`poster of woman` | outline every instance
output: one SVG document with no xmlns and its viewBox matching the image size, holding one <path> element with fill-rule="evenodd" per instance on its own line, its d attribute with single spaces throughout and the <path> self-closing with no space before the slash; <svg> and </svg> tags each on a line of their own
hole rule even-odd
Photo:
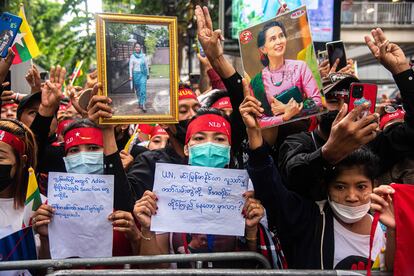
<svg viewBox="0 0 414 276">
<path fill-rule="evenodd" d="M 313 45 L 305 5 L 292 11 L 244 30 L 239 34 L 239 39 L 244 70 L 250 80 L 250 86 L 252 93 L 261 103 L 265 111 L 263 117 L 259 121 L 262 128 L 280 125 L 319 114 L 324 111 L 321 81 L 317 67 L 317 63 Z"/>
</svg>

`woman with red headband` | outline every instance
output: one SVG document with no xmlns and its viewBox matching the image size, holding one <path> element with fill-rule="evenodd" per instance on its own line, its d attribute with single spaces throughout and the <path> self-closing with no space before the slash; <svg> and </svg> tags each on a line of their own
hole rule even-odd
<svg viewBox="0 0 414 276">
<path fill-rule="evenodd" d="M 33 133 L 25 126 L 21 123 L 15 120 L 5 119 L 1 119 L 0 122 L 0 230 L 8 229 L 8 232 L 11 233 L 21 229 L 23 218 L 24 205 L 27 188 L 28 172 L 28 168 L 32 167 L 36 168 L 36 159 L 37 149 Z"/>
<path fill-rule="evenodd" d="M 64 148 L 65 154 L 64 161 L 67 173 L 96 174 L 113 174 L 115 179 L 114 206 L 120 206 L 119 202 L 124 201 L 128 201 L 128 191 L 122 190 L 124 186 L 120 184 L 123 180 L 118 177 L 118 174 L 123 171 L 121 162 L 116 148 L 116 144 L 113 126 L 108 126 L 101 129 L 93 122 L 88 119 L 83 119 L 70 123 L 63 132 L 64 140 Z M 114 231 L 113 252 L 113 256 L 126 256 L 139 253 L 139 237 L 137 233 L 138 230 L 131 213 L 127 211 L 118 210 L 108 215 L 108 218 L 112 223 Z M 54 210 L 50 205 L 42 204 L 33 216 L 33 223 L 34 229 L 41 235 L 41 257 L 49 257 L 48 234 L 48 226 L 54 214 Z M 109 164 L 108 159 L 118 157 L 116 165 L 104 165 Z"/>
<path fill-rule="evenodd" d="M 151 216 L 156 213 L 157 208 L 156 197 L 155 193 L 147 190 L 141 199 L 136 202 L 134 209 L 134 215 L 141 226 L 141 246 L 140 255 L 146 255 L 167 254 L 172 251 L 176 253 L 184 252 L 187 253 L 236 251 L 238 249 L 256 251 L 257 247 L 257 240 L 258 224 L 264 214 L 264 210 L 261 204 L 256 200 L 252 198 L 247 198 L 243 211 L 246 220 L 244 244 L 235 236 L 201 235 L 191 235 L 191 242 L 190 235 L 179 233 L 165 233 L 156 235 L 154 232 L 150 231 L 151 220 Z M 228 167 L 230 162 L 231 136 L 231 131 L 230 124 L 227 118 L 223 116 L 221 112 L 215 109 L 200 109 L 190 122 L 188 126 L 185 140 L 184 153 L 188 158 L 188 165 L 222 168 Z M 215 267 L 223 266 L 228 267 L 233 265 L 228 263 L 223 264 L 214 263 Z"/>
</svg>

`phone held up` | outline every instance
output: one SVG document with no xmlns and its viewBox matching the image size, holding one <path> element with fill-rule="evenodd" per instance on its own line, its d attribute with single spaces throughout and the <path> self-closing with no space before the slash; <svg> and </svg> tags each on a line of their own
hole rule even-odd
<svg viewBox="0 0 414 276">
<path fill-rule="evenodd" d="M 330 66 L 332 67 L 337 59 L 339 59 L 339 63 L 337 66 L 337 70 L 339 70 L 347 66 L 347 61 L 345 51 L 344 43 L 341 41 L 334 41 L 326 43 L 326 49 L 328 54 L 329 62 Z"/>
<path fill-rule="evenodd" d="M 7 56 L 8 48 L 12 46 L 22 22 L 21 18 L 15 15 L 5 12 L 0 15 L 0 55 L 3 59 Z"/>
<path fill-rule="evenodd" d="M 348 113 L 356 107 L 365 103 L 368 103 L 369 107 L 369 111 L 366 112 L 362 115 L 365 116 L 375 112 L 375 107 L 377 95 L 377 85 L 373 84 L 365 83 L 355 83 L 355 82 L 351 84 L 350 89 L 349 101 L 348 108 Z"/>
</svg>

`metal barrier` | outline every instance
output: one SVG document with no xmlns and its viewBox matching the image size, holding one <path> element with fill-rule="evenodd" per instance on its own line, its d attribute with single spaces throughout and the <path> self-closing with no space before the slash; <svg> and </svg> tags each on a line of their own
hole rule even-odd
<svg viewBox="0 0 414 276">
<path fill-rule="evenodd" d="M 394 2 L 390 3 L 384 2 L 357 2 L 343 1 L 341 5 L 341 23 L 344 25 L 370 25 L 372 24 L 384 26 L 395 26 L 414 25 L 414 3 L 406 2 Z"/>
<path fill-rule="evenodd" d="M 185 276 L 189 275 L 216 276 L 220 275 L 229 276 L 262 276 L 273 275 L 280 276 L 284 275 L 291 276 L 311 276 L 315 275 L 330 276 L 359 276 L 366 275 L 366 271 L 323 270 L 279 270 L 257 269 L 253 270 L 245 269 L 244 270 L 238 269 L 167 269 L 153 269 L 137 270 L 132 270 L 61 270 L 47 275 L 65 276 L 80 275 L 145 275 L 174 275 Z M 372 271 L 372 276 L 390 276 L 393 274 L 389 273 Z"/>
<path fill-rule="evenodd" d="M 224 252 L 222 253 L 211 253 L 189 254 L 181 255 L 177 254 L 167 255 L 141 256 L 114 257 L 106 258 L 75 258 L 71 259 L 49 260 L 17 261 L 0 262 L 0 270 L 35 269 L 69 269 L 79 267 L 91 267 L 101 265 L 109 266 L 116 265 L 123 265 L 127 264 L 131 265 L 142 264 L 167 263 L 186 262 L 197 262 L 197 267 L 200 267 L 200 262 L 227 261 L 239 261 L 252 260 L 257 262 L 262 265 L 264 269 L 270 269 L 271 266 L 267 259 L 261 254 L 254 252 Z"/>
</svg>

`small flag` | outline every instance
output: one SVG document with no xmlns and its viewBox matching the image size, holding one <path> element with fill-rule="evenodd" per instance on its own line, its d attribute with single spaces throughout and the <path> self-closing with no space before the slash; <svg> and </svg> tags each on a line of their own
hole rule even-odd
<svg viewBox="0 0 414 276">
<path fill-rule="evenodd" d="M 34 212 L 41 206 L 42 202 L 40 192 L 38 186 L 37 180 L 33 168 L 29 167 L 29 177 L 28 181 L 26 197 L 23 217 L 22 228 L 27 227 L 32 225 L 32 223 L 31 218 Z"/>
<path fill-rule="evenodd" d="M 82 59 L 81 61 L 77 61 L 76 65 L 73 71 L 73 72 L 70 77 L 71 80 L 70 85 L 72 86 L 76 78 L 82 76 L 83 74 L 83 72 L 81 68 L 83 64 L 84 61 Z"/>
<path fill-rule="evenodd" d="M 5 261 L 32 260 L 36 260 L 37 258 L 35 242 L 33 231 L 31 227 L 27 227 L 0 239 L 0 262 Z M 14 273 L 9 275 L 15 275 Z"/>
<path fill-rule="evenodd" d="M 29 25 L 26 19 L 23 4 L 21 4 L 20 9 L 18 16 L 22 18 L 22 23 L 19 30 L 18 34 L 17 34 L 12 48 L 16 55 L 13 60 L 13 64 L 18 64 L 29 60 L 38 56 L 40 53 L 39 49 L 32 33 Z"/>
</svg>

